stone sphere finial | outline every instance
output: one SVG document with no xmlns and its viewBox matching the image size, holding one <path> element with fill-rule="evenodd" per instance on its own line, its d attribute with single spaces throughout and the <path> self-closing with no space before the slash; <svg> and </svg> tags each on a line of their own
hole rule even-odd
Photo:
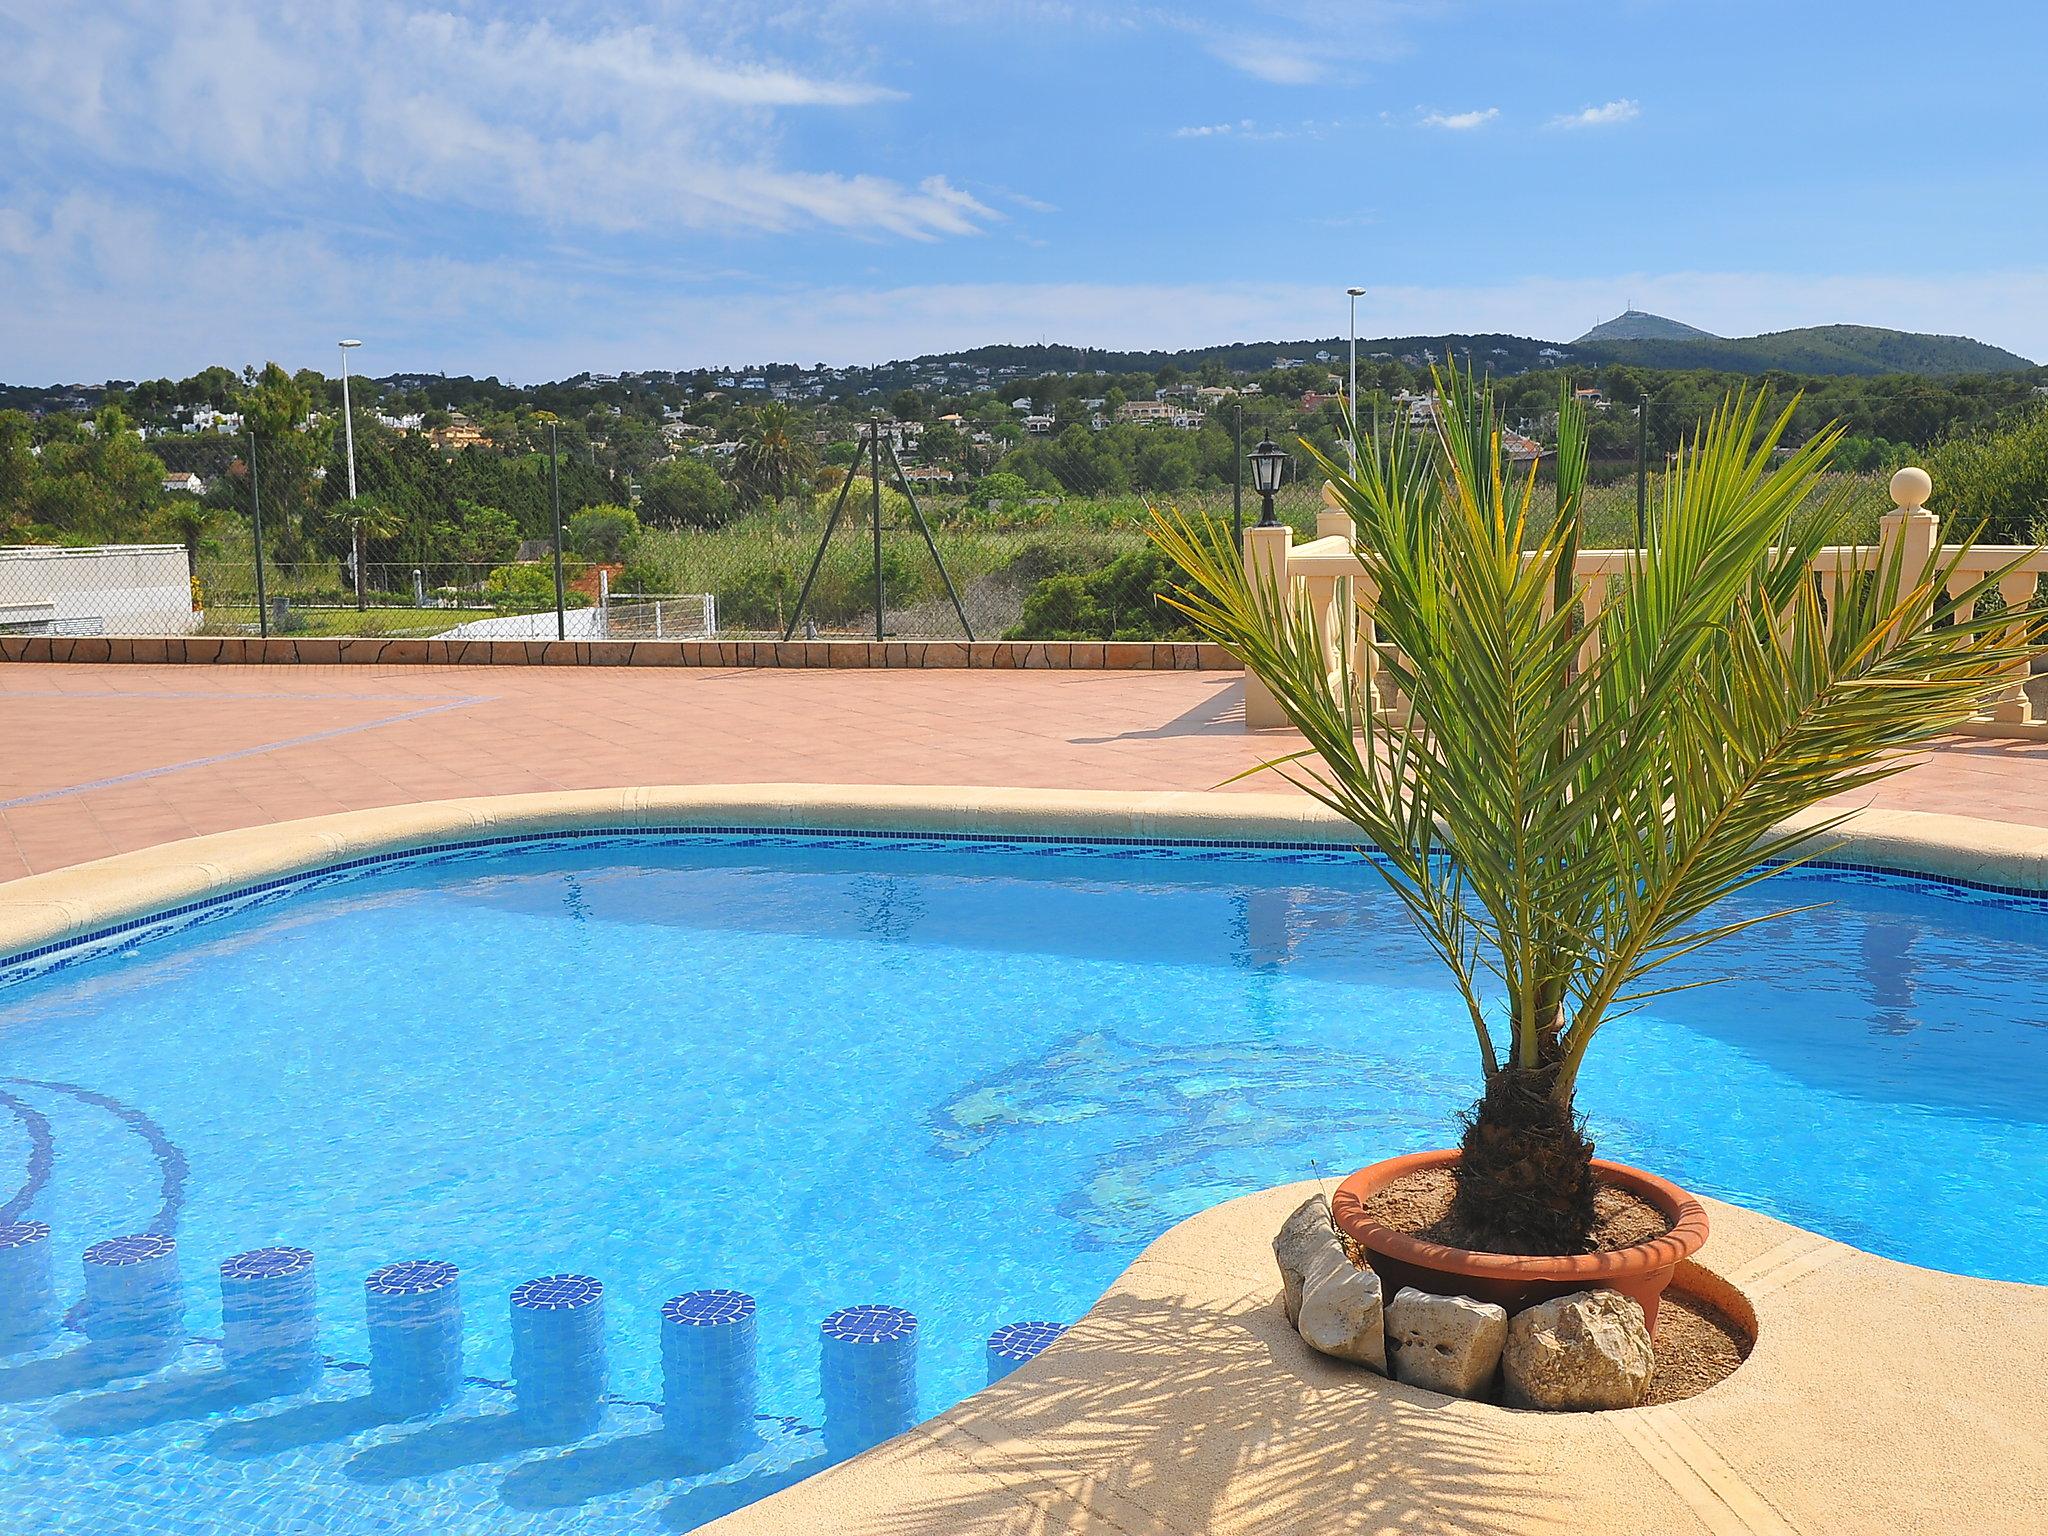
<svg viewBox="0 0 2048 1536">
<path fill-rule="evenodd" d="M 1889 488 L 1892 499 L 1902 511 L 1916 511 L 1924 507 L 1933 490 L 1931 478 L 1925 470 L 1912 466 L 1900 468 L 1891 478 Z"/>
</svg>

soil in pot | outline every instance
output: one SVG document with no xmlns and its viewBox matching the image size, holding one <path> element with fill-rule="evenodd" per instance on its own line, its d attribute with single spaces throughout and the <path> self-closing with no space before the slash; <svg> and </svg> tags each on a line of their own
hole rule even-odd
<svg viewBox="0 0 2048 1536">
<path fill-rule="evenodd" d="M 1451 1212 L 1455 1188 L 1454 1176 L 1448 1167 L 1418 1169 L 1401 1176 L 1372 1194 L 1363 1202 L 1366 1214 L 1381 1225 L 1413 1237 L 1477 1251 L 1452 1218 Z M 1595 1197 L 1596 1222 L 1591 1251 L 1613 1251 L 1661 1236 L 1670 1231 L 1673 1223 L 1655 1206 L 1637 1196 L 1613 1186 L 1602 1185 Z"/>
<path fill-rule="evenodd" d="M 1753 1342 L 1745 1330 L 1707 1299 L 1674 1286 L 1664 1291 L 1654 1340 L 1655 1366 L 1644 1406 L 1672 1402 L 1696 1395 L 1729 1376 L 1745 1359 Z M 1407 1173 L 1365 1199 L 1365 1211 L 1376 1223 L 1411 1236 L 1468 1248 L 1449 1216 L 1456 1186 L 1449 1168 L 1436 1166 Z M 1671 1221 L 1653 1205 L 1621 1189 L 1604 1185 L 1597 1194 L 1593 1251 L 1613 1251 L 1661 1236 L 1671 1230 Z M 1364 1253 L 1353 1251 L 1354 1262 L 1364 1263 Z"/>
</svg>

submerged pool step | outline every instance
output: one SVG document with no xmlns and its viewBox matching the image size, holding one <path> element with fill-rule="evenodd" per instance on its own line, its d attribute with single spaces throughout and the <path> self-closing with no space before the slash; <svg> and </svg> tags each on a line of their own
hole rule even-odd
<svg viewBox="0 0 2048 1536">
<path fill-rule="evenodd" d="M 595 1429 L 602 1418 L 607 1372 L 603 1284 L 592 1276 L 556 1273 L 526 1281 L 514 1289 L 510 1298 L 514 1385 L 523 1434 L 533 1441 L 546 1443 L 577 1439 Z"/>
<path fill-rule="evenodd" d="M 184 1342 L 184 1301 L 175 1239 L 163 1234 L 143 1233 L 110 1238 L 92 1245 L 83 1253 L 84 1299 L 78 1321 L 92 1351 L 107 1367 L 140 1373 L 165 1362 Z"/>
<path fill-rule="evenodd" d="M 671 1297 L 660 1309 L 663 1439 L 681 1464 L 697 1472 L 730 1465 L 758 1448 L 758 1303 L 743 1291 L 707 1288 Z M 513 1365 L 513 1392 L 522 1434 L 539 1444 L 577 1440 L 599 1428 L 608 1398 L 605 1286 L 592 1275 L 552 1274 L 524 1281 L 509 1294 Z M 445 1259 L 410 1259 L 383 1265 L 364 1278 L 371 1403 L 382 1417 L 399 1420 L 430 1415 L 451 1405 L 465 1386 L 460 1270 Z M 833 1311 L 819 1326 L 819 1376 L 827 1453 L 847 1457 L 912 1428 L 919 1421 L 919 1319 L 899 1305 L 867 1304 Z M 219 1264 L 223 1367 L 241 1381 L 285 1391 L 311 1384 L 326 1364 L 320 1350 L 315 1255 L 304 1247 L 272 1246 L 233 1255 Z M 73 1319 L 93 1350 L 119 1369 L 154 1370 L 187 1342 L 176 1241 L 162 1234 L 132 1234 L 98 1242 L 84 1252 L 85 1295 Z M 0 1225 L 0 1353 L 38 1347 L 54 1335 L 59 1318 L 48 1224 L 22 1221 Z M 1030 1360 L 1065 1333 L 1065 1324 L 1029 1319 L 1004 1325 L 986 1339 L 986 1366 L 991 1383 Z"/>
<path fill-rule="evenodd" d="M 919 1322 L 909 1310 L 889 1305 L 871 1304 L 840 1309 L 826 1318 L 821 1326 L 820 1372 L 825 1411 L 825 1440 L 829 1454 L 848 1457 L 909 1429 L 918 1421 L 917 1362 Z"/>
<path fill-rule="evenodd" d="M 43 1222 L 26 1220 L 0 1224 L 0 1354 L 32 1348 L 48 1339 L 56 1330 L 58 1316 L 50 1226 Z"/>
<path fill-rule="evenodd" d="M 429 1259 L 396 1262 L 373 1271 L 365 1280 L 372 1402 L 379 1411 L 401 1419 L 433 1412 L 452 1403 L 463 1382 L 463 1327 L 458 1268 L 450 1262 Z"/>
<path fill-rule="evenodd" d="M 310 1382 L 320 1374 L 322 1362 L 318 1347 L 317 1299 L 314 1256 L 308 1249 L 275 1245 L 230 1256 L 219 1267 L 223 1328 L 222 1356 L 225 1367 L 245 1382 L 283 1389 Z"/>
<path fill-rule="evenodd" d="M 708 1470 L 730 1464 L 754 1448 L 757 1395 L 757 1306 L 752 1296 L 730 1289 L 706 1289 L 675 1296 L 662 1306 L 663 1434 L 668 1447 L 688 1465 Z"/>
<path fill-rule="evenodd" d="M 989 1336 L 986 1352 L 988 1381 L 992 1384 L 1031 1360 L 1066 1333 L 1067 1325 L 1051 1321 L 1031 1320 L 1006 1324 Z"/>
</svg>

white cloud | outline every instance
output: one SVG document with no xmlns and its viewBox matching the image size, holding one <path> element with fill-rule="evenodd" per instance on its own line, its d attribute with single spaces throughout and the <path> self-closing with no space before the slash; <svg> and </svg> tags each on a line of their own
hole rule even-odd
<svg viewBox="0 0 2048 1536">
<path fill-rule="evenodd" d="M 1269 142 L 1293 139 L 1324 137 L 1342 124 L 1309 121 L 1283 126 L 1263 125 L 1251 119 L 1244 119 L 1239 121 L 1187 126 L 1174 130 L 1172 137 L 1179 139 L 1233 138 L 1253 142 Z"/>
<path fill-rule="evenodd" d="M 1596 106 L 1590 106 L 1576 113 L 1562 114 L 1550 120 L 1553 127 L 1576 128 L 1614 126 L 1632 121 L 1641 115 L 1639 103 L 1633 99 L 1621 98 Z"/>
<path fill-rule="evenodd" d="M 1425 127 L 1459 132 L 1476 130 L 1498 119 L 1501 113 L 1496 106 L 1453 113 L 1429 112 L 1421 117 L 1420 124 Z"/>
<path fill-rule="evenodd" d="M 211 201 L 248 197 L 276 217 L 331 212 L 335 203 L 390 196 L 495 215 L 510 212 L 557 229 L 783 231 L 817 224 L 859 234 L 925 239 L 974 233 L 997 215 L 938 173 L 908 183 L 891 177 L 810 170 L 784 162 L 778 128 L 791 111 L 853 111 L 897 98 L 898 90 L 862 78 L 811 74 L 758 56 L 699 16 L 666 25 L 486 18 L 410 0 L 364 0 L 357 5 L 273 7 L 256 0 L 112 0 L 82 19 L 69 6 L 11 6 L 10 94 L 0 117 L 30 161 L 89 153 L 111 169 L 204 188 Z"/>
</svg>

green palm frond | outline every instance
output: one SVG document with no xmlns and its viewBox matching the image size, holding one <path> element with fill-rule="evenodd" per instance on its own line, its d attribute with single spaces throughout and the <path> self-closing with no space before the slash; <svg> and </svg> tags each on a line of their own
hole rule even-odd
<svg viewBox="0 0 2048 1536">
<path fill-rule="evenodd" d="M 1900 771 L 1912 749 L 1962 722 L 2006 686 L 2015 661 L 2041 640 L 2041 621 L 1971 615 L 2004 572 L 1957 580 L 1957 553 L 1908 569 L 1898 546 L 1881 548 L 1871 568 L 1817 577 L 1814 565 L 1842 535 L 1848 506 L 1816 495 L 1836 433 L 1782 450 L 1792 407 L 1771 414 L 1762 395 L 1732 395 L 1685 447 L 1667 480 L 1648 549 L 1629 554 L 1592 613 L 1576 570 L 1586 442 L 1584 415 L 1566 390 L 1561 400 L 1555 500 L 1540 506 L 1535 473 L 1506 466 L 1491 394 L 1456 372 L 1443 380 L 1437 433 L 1361 433 L 1355 473 L 1308 448 L 1352 519 L 1387 679 L 1409 707 L 1398 724 L 1340 655 L 1334 674 L 1305 600 L 1249 579 L 1226 533 L 1161 513 L 1153 537 L 1193 579 L 1175 603 L 1264 683 L 1309 745 L 1278 770 L 1359 827 L 1383 854 L 1385 876 L 1464 994 L 1486 1066 L 1556 1067 L 1557 1092 L 1569 1100 L 1585 1050 L 1603 1023 L 1665 989 L 1663 967 L 1750 924 L 1714 915 L 1722 899 L 1822 850 L 1836 820 L 1788 817 Z"/>
</svg>

